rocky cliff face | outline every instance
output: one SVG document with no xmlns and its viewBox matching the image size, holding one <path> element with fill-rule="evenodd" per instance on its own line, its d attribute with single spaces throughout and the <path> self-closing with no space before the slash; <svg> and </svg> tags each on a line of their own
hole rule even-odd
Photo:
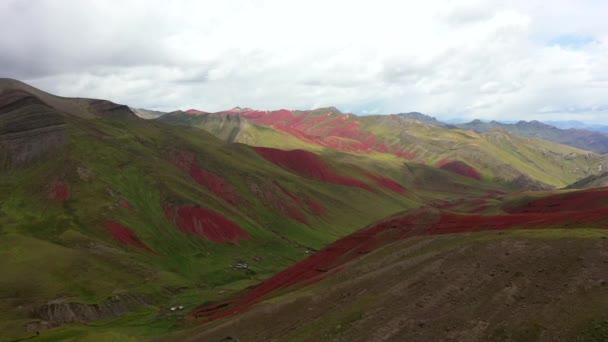
<svg viewBox="0 0 608 342">
<path fill-rule="evenodd" d="M 126 105 L 121 105 L 105 100 L 89 100 L 89 111 L 93 113 L 97 116 L 107 118 L 115 118 L 128 119 L 135 120 L 140 118 Z"/>
<path fill-rule="evenodd" d="M 32 318 L 37 318 L 50 323 L 49 325 L 54 325 L 77 322 L 88 322 L 103 319 L 117 317 L 143 307 L 150 305 L 149 301 L 144 297 L 140 295 L 128 294 L 121 294 L 110 297 L 98 304 L 86 304 L 70 302 L 54 303 L 49 303 L 33 309 L 31 313 Z"/>
<path fill-rule="evenodd" d="M 67 144 L 67 134 L 64 119 L 57 111 L 47 105 L 38 98 L 26 92 L 18 90 L 0 92 L 0 166 L 20 166 L 28 163 L 48 152 L 59 149 Z"/>
<path fill-rule="evenodd" d="M 608 172 L 606 172 L 596 175 L 592 175 L 584 178 L 566 187 L 566 189 L 584 189 L 593 188 L 604 187 L 608 186 Z"/>
</svg>

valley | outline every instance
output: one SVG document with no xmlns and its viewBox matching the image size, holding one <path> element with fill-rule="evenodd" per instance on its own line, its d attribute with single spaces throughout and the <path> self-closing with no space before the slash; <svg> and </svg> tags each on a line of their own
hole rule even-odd
<svg viewBox="0 0 608 342">
<path fill-rule="evenodd" d="M 193 110 L 165 113 L 136 110 L 150 119 L 139 118 L 129 107 L 104 100 L 57 97 L 13 79 L 0 79 L 0 247 L 0 328 L 3 340 L 187 340 L 218 341 L 229 336 L 245 341 L 404 340 L 547 340 L 560 336 L 591 338 L 607 333 L 606 306 L 608 192 L 600 182 L 608 165 L 602 154 L 502 130 L 478 132 L 460 127 L 446 127 L 397 114 L 358 116 L 334 109 L 261 111 L 239 108 L 216 113 Z"/>
</svg>

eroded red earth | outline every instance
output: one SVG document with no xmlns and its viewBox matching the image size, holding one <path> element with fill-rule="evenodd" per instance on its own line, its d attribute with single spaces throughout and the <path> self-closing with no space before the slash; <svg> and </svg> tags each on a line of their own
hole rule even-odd
<svg viewBox="0 0 608 342">
<path fill-rule="evenodd" d="M 379 140 L 375 135 L 366 132 L 361 129 L 361 124 L 352 114 L 336 114 L 330 113 L 322 114 L 287 110 L 263 111 L 236 108 L 232 110 L 221 112 L 222 114 L 237 115 L 244 117 L 257 124 L 271 126 L 275 129 L 288 134 L 306 142 L 322 146 L 339 151 L 365 153 L 379 152 L 384 153 L 390 153 L 402 158 L 410 160 L 416 158 L 415 154 L 398 145 L 388 145 Z"/>
<path fill-rule="evenodd" d="M 528 229 L 541 228 L 608 228 L 608 189 L 600 189 L 558 194 L 532 200 L 507 208 L 505 214 L 487 215 L 452 212 L 445 210 L 450 206 L 444 205 L 437 207 L 424 207 L 400 216 L 391 218 L 359 231 L 339 240 L 313 255 L 263 282 L 257 286 L 246 290 L 226 302 L 203 305 L 191 312 L 192 317 L 214 320 L 240 312 L 289 288 L 293 289 L 313 283 L 322 279 L 332 272 L 338 272 L 345 263 L 373 250 L 396 240 L 419 235 L 429 235 L 524 228 Z M 472 199 L 474 206 L 479 199 Z M 501 194 L 488 194 L 492 196 Z"/>
<path fill-rule="evenodd" d="M 305 199 L 306 204 L 311 212 L 318 216 L 322 216 L 326 214 L 327 213 L 327 209 L 323 206 L 314 200 L 310 198 L 306 198 L 308 199 Z"/>
<path fill-rule="evenodd" d="M 504 207 L 504 210 L 510 213 L 546 213 L 573 212 L 596 210 L 601 213 L 608 204 L 608 190 L 605 188 L 590 189 L 570 192 L 559 193 L 536 199 L 529 201 L 517 206 Z"/>
<path fill-rule="evenodd" d="M 125 200 L 120 200 L 119 202 L 119 206 L 126 209 L 134 209 L 134 208 L 131 204 L 131 203 Z"/>
<path fill-rule="evenodd" d="M 401 194 L 405 193 L 406 189 L 400 184 L 392 179 L 368 173 L 367 172 L 366 176 L 370 179 L 374 180 L 377 184 L 387 189 Z"/>
<path fill-rule="evenodd" d="M 240 240 L 248 240 L 250 237 L 249 233 L 242 229 L 238 224 L 219 213 L 206 208 L 191 206 L 186 206 L 176 207 L 169 205 L 164 205 L 165 216 L 178 227 L 182 232 L 198 236 L 204 237 L 210 241 L 217 243 L 233 243 L 238 245 Z"/>
<path fill-rule="evenodd" d="M 271 162 L 306 178 L 318 180 L 324 182 L 353 187 L 357 187 L 363 189 L 374 192 L 374 189 L 368 184 L 353 178 L 342 176 L 338 174 L 326 163 L 317 155 L 311 152 L 303 150 L 289 150 L 289 151 L 271 148 L 259 147 L 252 148 L 260 155 Z"/>
<path fill-rule="evenodd" d="M 192 115 L 208 114 L 207 113 L 207 112 L 202 111 L 194 109 L 188 109 L 190 110 L 186 110 L 185 113 Z"/>
<path fill-rule="evenodd" d="M 301 223 L 305 224 L 309 223 L 302 210 L 304 202 L 304 200 L 297 195 L 288 190 L 275 180 L 271 182 L 265 182 L 261 184 L 252 184 L 252 192 L 261 203 L 274 211 Z"/>
<path fill-rule="evenodd" d="M 296 203 L 300 207 L 307 207 L 309 211 L 313 214 L 317 216 L 323 216 L 327 212 L 326 208 L 311 198 L 304 196 L 295 194 L 287 189 L 277 181 L 272 181 L 279 189 Z"/>
<path fill-rule="evenodd" d="M 462 161 L 454 160 L 443 159 L 437 163 L 437 167 L 450 172 L 458 174 L 462 176 L 478 180 L 481 180 L 481 174 L 474 168 Z"/>
<path fill-rule="evenodd" d="M 113 238 L 122 243 L 142 249 L 143 249 L 151 253 L 157 254 L 140 240 L 134 232 L 128 227 L 121 224 L 117 222 L 112 221 L 108 221 L 101 224 L 111 234 Z"/>
<path fill-rule="evenodd" d="M 225 179 L 200 167 L 195 154 L 187 151 L 179 151 L 172 154 L 173 162 L 179 167 L 188 172 L 193 179 L 199 184 L 219 197 L 230 204 L 237 205 L 238 201 L 235 188 Z"/>
<path fill-rule="evenodd" d="M 51 184 L 51 188 L 49 194 L 49 198 L 53 200 L 62 201 L 66 201 L 70 199 L 71 195 L 71 189 L 69 183 L 68 183 L 64 181 L 58 181 L 60 180 L 53 182 L 53 184 Z"/>
</svg>

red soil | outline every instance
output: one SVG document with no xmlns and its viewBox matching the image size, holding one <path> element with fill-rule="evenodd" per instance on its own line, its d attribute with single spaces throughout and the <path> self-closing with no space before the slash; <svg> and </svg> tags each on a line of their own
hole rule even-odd
<svg viewBox="0 0 608 342">
<path fill-rule="evenodd" d="M 264 300 L 269 293 L 276 290 L 285 288 L 299 283 L 306 284 L 310 284 L 322 279 L 328 270 L 343 264 L 347 261 L 355 258 L 357 255 L 369 252 L 370 246 L 364 242 L 377 233 L 374 229 L 367 231 L 359 232 L 342 239 L 321 251 L 302 261 L 284 271 L 279 273 L 252 289 L 243 296 L 223 305 L 213 304 L 212 307 L 202 306 L 194 310 L 191 315 L 195 317 L 207 317 L 212 320 L 227 316 L 243 310 L 255 304 Z"/>
<path fill-rule="evenodd" d="M 299 222 L 304 224 L 308 224 L 308 220 L 306 218 L 302 213 L 298 207 L 291 205 L 287 204 L 283 204 L 282 206 L 284 211 L 286 211 L 287 215 L 292 219 Z"/>
<path fill-rule="evenodd" d="M 383 143 L 380 144 L 376 146 L 376 148 L 377 151 L 383 153 L 387 153 L 389 150 L 388 146 Z"/>
<path fill-rule="evenodd" d="M 206 114 L 208 113 L 206 112 L 194 109 L 190 109 L 185 112 L 186 113 L 191 115 L 195 115 Z"/>
<path fill-rule="evenodd" d="M 311 198 L 303 197 L 297 195 L 293 193 L 280 184 L 278 181 L 272 182 L 285 194 L 291 199 L 300 207 L 307 206 L 310 212 L 317 216 L 321 216 L 325 214 L 327 210 L 321 205 L 312 199 Z"/>
<path fill-rule="evenodd" d="M 317 202 L 311 199 L 306 199 L 306 203 L 308 207 L 311 212 L 318 216 L 322 216 L 326 214 L 327 210 L 326 208 L 321 205 Z"/>
<path fill-rule="evenodd" d="M 133 209 L 133 207 L 128 201 L 124 200 L 120 200 L 119 203 L 120 206 L 127 209 Z"/>
<path fill-rule="evenodd" d="M 552 195 L 536 199 L 516 207 L 504 208 L 504 210 L 510 213 L 552 213 L 570 211 L 593 210 L 604 210 L 608 205 L 608 189 L 604 188 L 591 189 Z"/>
<path fill-rule="evenodd" d="M 302 206 L 302 200 L 296 195 L 290 192 L 286 189 L 277 181 L 271 182 L 264 182 L 260 184 L 252 184 L 252 192 L 261 203 L 275 212 L 279 213 L 301 223 L 307 224 L 307 220 L 300 210 Z"/>
<path fill-rule="evenodd" d="M 298 196 L 287 189 L 277 181 L 273 181 L 273 184 L 277 187 L 285 194 L 295 202 L 299 204 L 301 204 L 305 201 Z"/>
<path fill-rule="evenodd" d="M 338 272 L 345 263 L 373 250 L 396 240 L 419 235 L 428 235 L 510 229 L 515 228 L 546 228 L 557 227 L 566 228 L 587 227 L 608 228 L 608 206 L 602 206 L 601 202 L 608 196 L 608 190 L 601 191 L 583 191 L 561 195 L 550 196 L 533 202 L 540 208 L 555 208 L 554 204 L 558 203 L 560 207 L 573 209 L 573 211 L 542 211 L 514 214 L 491 215 L 465 214 L 433 209 L 424 208 L 399 217 L 392 218 L 365 229 L 361 230 L 341 239 L 306 259 L 272 277 L 253 288 L 249 289 L 222 305 L 215 304 L 212 306 L 202 305 L 190 314 L 195 317 L 204 317 L 208 320 L 213 320 L 246 310 L 253 305 L 277 294 L 279 290 L 305 286 L 320 280 L 332 272 Z M 591 207 L 579 207 L 583 203 L 592 203 Z M 563 202 L 559 204 L 560 197 Z"/>
<path fill-rule="evenodd" d="M 444 159 L 437 163 L 437 166 L 442 169 L 448 171 L 470 178 L 478 180 L 481 180 L 481 174 L 474 168 L 463 162 L 457 160 L 455 161 Z"/>
<path fill-rule="evenodd" d="M 330 183 L 359 188 L 374 192 L 374 191 L 368 184 L 355 179 L 338 175 L 318 156 L 312 152 L 301 150 L 294 150 L 288 151 L 271 148 L 257 147 L 252 148 L 260 155 L 266 159 L 278 165 L 304 177 Z"/>
<path fill-rule="evenodd" d="M 217 243 L 225 243 L 230 242 L 238 245 L 240 240 L 248 240 L 251 236 L 236 223 L 230 220 L 219 213 L 205 208 L 192 206 L 174 207 L 170 205 L 165 205 L 164 209 L 166 217 L 175 224 L 182 232 L 198 236 L 202 236 L 211 241 Z"/>
<path fill-rule="evenodd" d="M 365 175 L 367 176 L 367 177 L 373 180 L 379 185 L 387 189 L 401 194 L 405 193 L 406 190 L 402 185 L 395 181 L 389 178 L 383 177 L 369 173 Z"/>
<path fill-rule="evenodd" d="M 147 251 L 153 253 L 157 254 L 141 241 L 131 229 L 117 222 L 109 221 L 102 224 L 116 240 L 128 245 L 143 249 Z"/>
<path fill-rule="evenodd" d="M 267 197 L 272 198 L 274 206 L 279 208 L 279 210 L 286 214 L 291 218 L 297 221 L 302 223 L 307 224 L 308 222 L 306 218 L 302 213 L 300 209 L 304 203 L 304 200 L 295 194 L 291 192 L 284 187 L 277 181 L 273 181 L 273 185 L 286 195 L 289 199 L 282 198 L 275 194 L 274 190 L 266 195 Z"/>
<path fill-rule="evenodd" d="M 70 199 L 71 195 L 70 189 L 71 189 L 69 184 L 67 182 L 63 181 L 56 181 L 51 185 L 51 189 L 49 194 L 49 198 L 54 200 L 61 201 L 66 201 Z"/>
<path fill-rule="evenodd" d="M 416 158 L 416 154 L 412 152 L 410 152 L 404 149 L 399 147 L 396 151 L 392 152 L 397 156 L 408 160 L 412 160 Z"/>
<path fill-rule="evenodd" d="M 287 110 L 269 111 L 259 111 L 248 109 L 235 109 L 222 112 L 222 114 L 239 115 L 248 119 L 257 124 L 271 126 L 280 131 L 293 136 L 303 141 L 340 151 L 363 153 L 379 152 L 384 153 L 390 153 L 408 160 L 415 159 L 416 155 L 404 149 L 398 145 L 389 146 L 379 141 L 375 135 L 362 131 L 360 122 L 355 119 L 357 117 L 348 114 L 334 115 L 330 113 L 314 116 L 312 112 L 304 113 Z"/>
<path fill-rule="evenodd" d="M 224 179 L 223 178 L 201 168 L 198 164 L 195 154 L 183 151 L 174 154 L 173 158 L 175 164 L 190 174 L 190 175 L 196 182 L 227 202 L 231 204 L 236 205 L 238 202 L 235 188 Z"/>
</svg>

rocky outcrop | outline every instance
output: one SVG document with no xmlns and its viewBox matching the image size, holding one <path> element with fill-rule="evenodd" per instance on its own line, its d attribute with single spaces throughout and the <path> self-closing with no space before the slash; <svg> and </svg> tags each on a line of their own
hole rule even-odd
<svg viewBox="0 0 608 342">
<path fill-rule="evenodd" d="M 166 114 L 166 112 L 151 110 L 149 110 L 141 108 L 136 108 L 130 107 L 130 110 L 134 113 L 139 117 L 143 119 L 155 119 L 165 114 Z"/>
<path fill-rule="evenodd" d="M 526 189 L 538 191 L 543 191 L 552 190 L 553 187 L 539 181 L 534 180 L 522 174 L 508 182 L 509 184 L 515 188 L 520 189 Z"/>
<path fill-rule="evenodd" d="M 64 118 L 55 110 L 47 105 L 38 98 L 26 92 L 18 90 L 0 92 L 0 166 L 17 166 L 26 164 L 51 151 L 59 149 L 67 144 L 67 133 Z"/>
<path fill-rule="evenodd" d="M 151 304 L 144 296 L 131 294 L 119 294 L 108 298 L 99 304 L 87 304 L 71 302 L 51 302 L 33 309 L 30 317 L 40 319 L 46 322 L 50 322 L 49 326 L 60 324 L 78 322 L 88 322 L 103 319 L 117 317 L 136 310 L 136 309 L 148 306 Z"/>
<path fill-rule="evenodd" d="M 604 187 L 608 186 L 608 172 L 606 172 L 596 175 L 592 175 L 582 179 L 572 184 L 568 185 L 565 189 L 582 189 L 593 188 Z"/>
<path fill-rule="evenodd" d="M 135 120 L 140 118 L 128 107 L 129 106 L 117 104 L 110 101 L 104 100 L 89 100 L 89 110 L 99 117 L 110 118 L 132 119 Z"/>
</svg>

